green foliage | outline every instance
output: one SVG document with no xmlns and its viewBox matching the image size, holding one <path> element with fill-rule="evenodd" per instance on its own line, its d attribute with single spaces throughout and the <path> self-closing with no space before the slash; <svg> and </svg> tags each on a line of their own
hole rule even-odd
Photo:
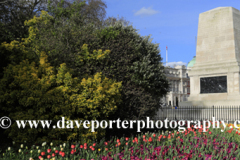
<svg viewBox="0 0 240 160">
<path fill-rule="evenodd" d="M 86 141 L 104 136 L 104 130 L 95 130 L 98 132 L 91 133 L 90 129 L 84 129 L 83 126 L 71 129 L 46 129 L 48 128 L 43 129 L 41 125 L 36 129 L 36 128 L 31 129 L 29 126 L 23 129 L 19 129 L 15 120 L 52 120 L 52 124 L 56 125 L 56 122 L 64 116 L 66 120 L 107 119 L 108 116 L 116 110 L 116 106 L 120 101 L 120 93 L 121 83 L 117 83 L 102 76 L 101 73 L 96 73 L 94 77 L 80 80 L 77 77 L 73 78 L 65 64 L 61 64 L 57 73 L 55 73 L 52 66 L 47 62 L 47 56 L 42 52 L 38 66 L 34 62 L 30 63 L 27 59 L 17 65 L 9 65 L 4 72 L 4 76 L 0 83 L 0 103 L 3 110 L 9 113 L 9 116 L 14 123 L 6 132 L 10 138 L 18 142 L 22 142 L 25 140 L 33 142 L 37 141 L 41 142 L 46 140 L 48 142 L 55 138 L 60 138 L 63 140 L 72 140 L 77 138 L 81 138 Z"/>
<path fill-rule="evenodd" d="M 0 3 L 0 29 L 1 27 L 0 34 L 0 45 L 3 43 L 10 43 L 14 41 L 16 41 L 21 42 L 23 37 L 24 38 L 28 37 L 28 33 L 29 27 L 26 25 L 24 25 L 24 22 L 28 20 L 33 18 L 33 16 L 35 16 L 39 15 L 39 12 L 43 10 L 47 10 L 48 5 L 46 0 L 30 0 L 32 1 L 26 0 L 5 0 Z M 18 63 L 24 59 L 18 59 L 23 56 L 17 51 L 11 52 L 7 51 L 3 48 L 0 48 L 0 79 L 2 76 L 4 66 L 5 67 L 10 63 L 12 63 L 12 59 L 13 61 Z M 49 7 L 54 7 L 59 3 L 58 1 L 60 0 L 51 0 L 51 4 L 49 4 Z M 66 1 L 64 1 L 64 5 L 70 4 Z M 35 52 L 30 52 L 33 53 Z"/>
<path fill-rule="evenodd" d="M 31 113 L 41 112 L 41 116 L 34 115 L 35 119 L 39 119 L 48 117 L 56 122 L 61 116 L 65 115 L 67 119 L 96 119 L 100 120 L 105 118 L 114 119 L 118 118 L 125 119 L 141 119 L 147 116 L 154 116 L 156 112 L 160 107 L 160 98 L 167 93 L 168 85 L 166 78 L 163 72 L 164 67 L 161 62 L 162 59 L 159 53 L 158 45 L 151 42 L 149 38 L 140 36 L 132 26 L 128 26 L 116 21 L 109 26 L 101 26 L 100 22 L 95 23 L 95 19 L 100 19 L 98 14 L 93 15 L 89 13 L 86 7 L 87 3 L 75 3 L 65 7 L 61 2 L 56 8 L 49 7 L 50 13 L 42 11 L 40 15 L 34 17 L 30 20 L 26 21 L 25 25 L 29 27 L 29 36 L 18 41 L 1 44 L 2 50 L 12 55 L 9 59 L 12 65 L 9 66 L 4 73 L 4 78 L 1 83 L 3 83 L 1 90 L 4 94 L 1 98 L 1 105 L 8 106 L 4 109 L 10 113 L 9 106 L 20 106 L 19 114 L 12 112 L 12 116 L 16 118 L 24 118 L 27 111 L 20 109 L 27 104 L 33 108 L 33 106 L 40 106 L 36 110 L 32 109 Z M 95 136 L 87 131 L 83 133 L 79 134 L 77 129 L 60 131 L 56 130 L 45 131 L 41 131 L 44 136 L 51 138 L 51 134 L 59 138 L 62 136 L 69 139 L 80 136 L 86 138 L 90 137 L 95 138 L 104 132 L 100 130 Z M 14 76 L 22 74 L 27 77 L 24 81 L 31 85 L 25 89 L 20 82 L 21 78 L 15 81 Z M 25 73 L 35 73 L 41 83 L 24 74 Z M 48 60 L 52 66 L 43 67 L 39 67 Z M 110 80 L 111 78 L 117 82 L 122 82 L 122 89 L 120 93 L 119 89 L 121 85 Z M 18 69 L 20 66 L 27 69 L 20 73 Z M 47 95 L 43 102 L 42 97 L 34 92 L 40 92 L 39 95 Z M 42 52 L 46 53 L 48 59 L 41 57 Z M 9 135 L 12 137 L 18 136 L 12 131 Z M 17 92 L 26 94 L 19 96 L 15 95 Z M 8 93 L 15 96 L 9 98 Z M 31 68 L 38 68 L 34 70 L 26 70 Z M 12 88 L 9 86 L 17 86 L 17 88 Z M 32 98 L 26 97 L 28 93 Z M 34 87 L 34 91 L 28 91 Z M 71 69 L 68 74 L 67 68 Z M 103 76 L 109 78 L 104 80 Z M 23 139 L 23 137 L 18 137 L 18 139 Z M 32 72 L 38 69 L 38 72 Z M 30 119 L 34 117 L 27 117 Z M 22 117 L 16 117 L 22 115 Z M 35 135 L 39 137 L 43 136 Z"/>
<path fill-rule="evenodd" d="M 158 44 L 153 44 L 150 39 L 150 35 L 146 37 L 142 37 L 141 44 L 138 50 L 141 54 L 142 55 L 139 61 L 134 62 L 132 68 L 134 70 L 134 74 L 132 77 L 132 81 L 141 86 L 142 86 L 152 93 L 161 97 L 167 91 L 168 87 L 168 83 L 166 80 L 165 74 L 163 73 L 164 69 L 164 67 L 161 62 L 162 58 L 159 54 Z"/>
<path fill-rule="evenodd" d="M 52 65 L 56 67 L 65 62 L 69 68 L 75 69 L 74 66 L 80 64 L 76 61 L 76 57 L 79 57 L 79 53 L 80 53 L 84 44 L 88 44 L 89 40 L 87 40 L 90 36 L 90 40 L 93 35 L 92 33 L 96 26 L 92 24 L 92 19 L 86 18 L 89 15 L 85 15 L 83 11 L 86 4 L 82 3 L 75 3 L 65 8 L 60 5 L 56 8 L 50 8 L 51 13 L 50 15 L 46 12 L 42 12 L 39 17 L 35 17 L 25 23 L 29 28 L 29 40 L 30 40 L 29 44 L 31 47 L 33 52 L 39 51 L 45 51 L 48 56 L 49 61 Z M 89 65 L 87 65 L 84 70 L 82 65 L 81 67 L 82 69 L 78 71 L 79 75 L 77 76 L 81 76 L 83 72 L 87 74 L 92 74 L 87 72 Z M 94 54 L 93 50 L 90 51 Z"/>
<path fill-rule="evenodd" d="M 43 50 L 48 54 L 50 63 L 54 66 L 57 66 L 64 62 L 68 67 L 73 69 L 73 75 L 82 79 L 94 74 L 98 72 L 102 72 L 104 76 L 119 82 L 123 81 L 122 98 L 122 104 L 118 106 L 118 112 L 112 117 L 119 117 L 123 119 L 140 119 L 146 116 L 154 116 L 156 112 L 160 107 L 160 98 L 167 93 L 168 85 L 166 78 L 163 72 L 164 68 L 161 62 L 162 58 L 159 54 L 158 44 L 152 43 L 149 37 L 141 37 L 132 26 L 125 26 L 120 22 L 116 22 L 108 27 L 97 29 L 90 25 L 82 24 L 77 26 L 78 22 L 84 22 L 84 20 L 79 18 L 76 22 L 75 12 L 72 10 L 69 14 L 67 19 L 63 22 L 61 18 L 57 18 L 51 21 L 51 16 L 43 16 L 47 18 L 46 20 L 39 19 L 41 16 L 30 21 L 36 22 L 35 24 L 28 22 L 30 26 L 37 29 L 36 34 L 38 38 L 34 39 L 31 43 L 32 47 L 37 47 L 37 50 Z M 112 53 L 105 55 L 103 59 L 99 60 L 96 59 L 97 52 L 102 50 L 110 50 Z M 85 42 L 88 44 L 88 50 L 81 48 Z M 90 59 L 79 59 L 79 57 L 87 57 Z"/>
<path fill-rule="evenodd" d="M 75 26 L 68 22 L 74 21 L 78 20 L 76 14 L 77 10 L 71 9 L 77 6 L 81 7 L 81 4 L 74 4 L 68 8 L 57 9 L 52 11 L 52 13 L 60 13 L 50 15 L 43 10 L 39 16 L 35 16 L 31 19 L 25 22 L 29 29 L 29 36 L 18 41 L 13 41 L 10 43 L 3 43 L 0 50 L 9 55 L 10 64 L 4 72 L 4 77 L 1 81 L 1 86 L 0 90 L 1 94 L 0 101 L 1 108 L 4 112 L 9 113 L 9 117 L 14 120 L 45 119 L 51 119 L 53 124 L 63 116 L 67 119 L 77 120 L 94 119 L 100 120 L 101 119 L 107 120 L 107 117 L 115 111 L 117 106 L 120 101 L 120 94 L 121 82 L 116 83 L 109 79 L 102 76 L 100 72 L 91 73 L 87 70 L 89 65 L 97 64 L 107 58 L 111 51 L 94 50 L 90 53 L 87 45 L 81 44 L 82 48 L 76 43 L 76 39 L 89 28 L 82 31 L 77 30 L 76 23 Z M 30 141 L 49 141 L 53 138 L 59 138 L 63 140 L 78 138 L 82 138 L 88 140 L 100 137 L 104 135 L 104 130 L 98 130 L 94 133 L 82 128 L 76 128 L 67 130 L 51 129 L 17 129 L 16 123 L 14 123 L 12 129 L 6 131 L 9 137 L 17 141 L 22 141 L 27 139 Z M 73 78 L 72 73 L 76 73 L 75 67 L 69 71 L 67 66 L 77 66 L 86 72 L 78 72 L 80 76 Z M 46 62 L 48 58 L 53 66 Z M 46 52 L 49 57 L 43 56 Z M 63 12 L 66 19 L 63 16 Z"/>
<path fill-rule="evenodd" d="M 60 3 L 57 4 L 57 6 L 54 6 L 50 4 L 53 2 L 49 1 L 48 2 L 48 11 L 53 14 L 54 17 L 57 18 L 68 18 L 72 13 L 80 13 L 77 11 L 80 11 L 85 3 L 86 2 L 79 2 L 81 3 L 72 2 L 74 3 L 71 5 L 75 7 L 64 7 L 65 0 L 61 0 Z M 77 15 L 80 16 L 79 14 Z"/>
<path fill-rule="evenodd" d="M 111 39 L 114 39 L 119 35 L 120 31 L 118 30 L 116 30 L 112 27 L 107 27 L 107 28 L 100 30 L 99 29 L 98 36 L 98 37 L 102 37 L 101 38 L 105 40 L 103 41 L 107 41 Z"/>
<path fill-rule="evenodd" d="M 107 62 L 102 62 L 100 67 L 95 67 L 95 71 L 102 71 L 104 75 L 117 81 L 122 81 L 123 85 L 122 94 L 122 104 L 118 106 L 118 111 L 111 118 L 118 117 L 122 119 L 141 119 L 147 116 L 154 116 L 156 112 L 161 106 L 160 102 L 160 98 L 164 96 L 167 93 L 168 85 L 165 74 L 163 73 L 164 67 L 161 62 L 162 58 L 159 54 L 158 44 L 152 43 L 149 36 L 145 37 L 140 36 L 135 29 L 131 26 L 125 26 L 120 22 L 115 22 L 114 24 L 99 31 L 98 38 L 99 36 L 98 42 L 96 42 L 100 45 L 91 44 L 89 45 L 93 45 L 89 48 L 102 48 L 103 50 L 108 49 L 111 51 L 110 57 Z M 108 34 L 109 38 L 106 38 L 106 32 L 112 31 Z"/>
<path fill-rule="evenodd" d="M 1 24 L 0 37 L 0 45 L 2 42 L 6 42 L 8 43 L 18 38 L 22 38 L 27 36 L 27 29 L 24 25 L 24 21 L 28 19 L 32 18 L 32 14 L 33 12 L 30 13 L 30 11 L 24 7 L 23 6 L 23 1 L 21 2 L 18 0 L 13 1 L 9 0 L 2 3 L 0 3 L 0 13 L 1 11 L 0 20 Z"/>
</svg>

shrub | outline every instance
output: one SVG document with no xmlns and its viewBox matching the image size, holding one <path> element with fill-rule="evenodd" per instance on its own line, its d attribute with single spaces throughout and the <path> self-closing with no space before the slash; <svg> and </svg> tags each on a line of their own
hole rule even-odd
<svg viewBox="0 0 240 160">
<path fill-rule="evenodd" d="M 5 69 L 3 78 L 0 82 L 0 105 L 3 110 L 8 113 L 13 123 L 11 127 L 5 131 L 11 139 L 17 142 L 29 141 L 34 142 L 50 141 L 55 138 L 60 138 L 62 141 L 75 139 L 80 137 L 85 141 L 98 138 L 104 136 L 104 131 L 99 129 L 94 133 L 90 132 L 90 129 L 85 129 L 81 126 L 80 128 L 64 129 L 53 129 L 52 127 L 43 129 L 39 122 L 38 127 L 32 129 L 28 123 L 25 123 L 27 127 L 19 129 L 17 126 L 16 120 L 39 120 L 52 120 L 51 124 L 54 124 L 63 117 L 67 120 L 82 120 L 107 119 L 108 116 L 116 110 L 116 106 L 120 101 L 120 94 L 121 82 L 117 83 L 109 79 L 102 76 L 101 73 L 97 73 L 92 77 L 80 80 L 76 77 L 72 78 L 71 71 L 66 66 L 66 64 L 61 64 L 58 68 L 58 73 L 54 72 L 54 68 L 47 62 L 47 56 L 43 53 L 41 53 L 39 64 L 25 60 L 16 65 L 10 65 Z"/>
</svg>

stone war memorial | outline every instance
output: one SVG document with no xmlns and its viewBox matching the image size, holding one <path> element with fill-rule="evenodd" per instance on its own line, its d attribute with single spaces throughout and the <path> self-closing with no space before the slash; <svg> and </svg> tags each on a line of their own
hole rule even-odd
<svg viewBox="0 0 240 160">
<path fill-rule="evenodd" d="M 236 105 L 240 106 L 240 11 L 232 7 L 219 7 L 200 14 L 199 16 L 198 31 L 197 39 L 196 58 L 196 62 L 189 72 L 190 82 L 190 96 L 186 102 L 180 102 L 179 106 L 222 106 Z"/>
</svg>

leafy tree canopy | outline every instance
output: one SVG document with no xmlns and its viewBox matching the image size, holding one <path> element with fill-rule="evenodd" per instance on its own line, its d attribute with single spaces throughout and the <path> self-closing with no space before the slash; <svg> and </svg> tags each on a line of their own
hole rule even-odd
<svg viewBox="0 0 240 160">
<path fill-rule="evenodd" d="M 116 112 L 112 112 L 108 114 L 110 119 L 114 119 L 118 118 L 125 119 L 142 119 L 148 116 L 154 116 L 157 110 L 161 107 L 160 98 L 166 94 L 168 90 L 168 84 L 164 73 L 163 72 L 164 68 L 161 61 L 160 51 L 157 44 L 151 42 L 150 36 L 144 37 L 138 34 L 137 30 L 122 21 L 113 21 L 107 20 L 103 23 L 97 11 L 93 19 L 90 13 L 86 15 L 86 3 L 79 1 L 68 6 L 64 6 L 64 0 L 55 7 L 48 6 L 49 13 L 43 10 L 39 16 L 35 16 L 24 24 L 28 26 L 28 37 L 20 40 L 2 44 L 0 49 L 10 56 L 9 60 L 13 66 L 23 65 L 22 62 L 28 66 L 25 62 L 28 58 L 30 63 L 35 61 L 36 67 L 41 65 L 42 51 L 47 55 L 47 58 L 52 67 L 52 71 L 53 75 L 59 72 L 59 68 L 63 63 L 66 68 L 72 69 L 66 76 L 67 79 L 71 79 L 71 76 L 81 80 L 80 84 L 84 85 L 85 80 L 93 81 L 95 80 L 89 78 L 100 73 L 104 77 L 115 80 L 114 83 L 121 82 L 121 90 L 112 97 L 116 103 L 117 108 L 113 108 Z M 91 92 L 92 88 L 88 86 L 86 90 L 86 103 L 79 103 L 82 106 L 95 108 L 100 103 L 92 103 L 90 96 L 95 94 Z M 70 99 L 66 105 L 73 99 L 72 95 L 76 87 L 67 92 L 63 91 L 63 98 Z M 106 97 L 106 103 L 101 100 L 101 105 L 107 105 L 110 99 Z M 53 83 L 58 89 L 59 84 L 57 81 Z M 12 89 L 6 88 L 4 91 L 9 93 Z M 101 113 L 96 113 L 97 118 L 102 117 Z M 10 83 L 14 78 L 6 80 Z M 85 93 L 83 89 L 78 94 Z M 87 112 L 94 114 L 91 109 Z M 116 90 L 120 88 L 120 86 L 115 86 Z M 9 87 L 8 83 L 2 86 Z M 77 83 L 71 82 L 70 86 Z M 22 101 L 28 100 L 23 97 Z M 95 22 L 96 17 L 99 21 Z M 105 82 L 101 81 L 102 86 Z M 8 71 L 3 74 L 8 74 Z M 90 98 L 90 103 L 87 102 Z M 68 81 L 63 80 L 64 83 Z"/>
</svg>

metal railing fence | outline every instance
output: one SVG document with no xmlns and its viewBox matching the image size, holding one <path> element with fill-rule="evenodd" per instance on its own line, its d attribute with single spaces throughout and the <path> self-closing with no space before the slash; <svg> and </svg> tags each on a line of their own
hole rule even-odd
<svg viewBox="0 0 240 160">
<path fill-rule="evenodd" d="M 215 120 L 222 120 L 230 122 L 235 122 L 233 121 L 239 120 L 240 122 L 240 106 L 222 106 L 202 107 L 192 106 L 188 106 L 186 107 L 178 107 L 177 109 L 168 107 L 164 107 L 158 111 L 156 117 L 155 115 L 155 120 L 163 120 L 167 118 L 169 119 L 167 120 L 212 120 L 212 117 L 215 117 Z"/>
</svg>

